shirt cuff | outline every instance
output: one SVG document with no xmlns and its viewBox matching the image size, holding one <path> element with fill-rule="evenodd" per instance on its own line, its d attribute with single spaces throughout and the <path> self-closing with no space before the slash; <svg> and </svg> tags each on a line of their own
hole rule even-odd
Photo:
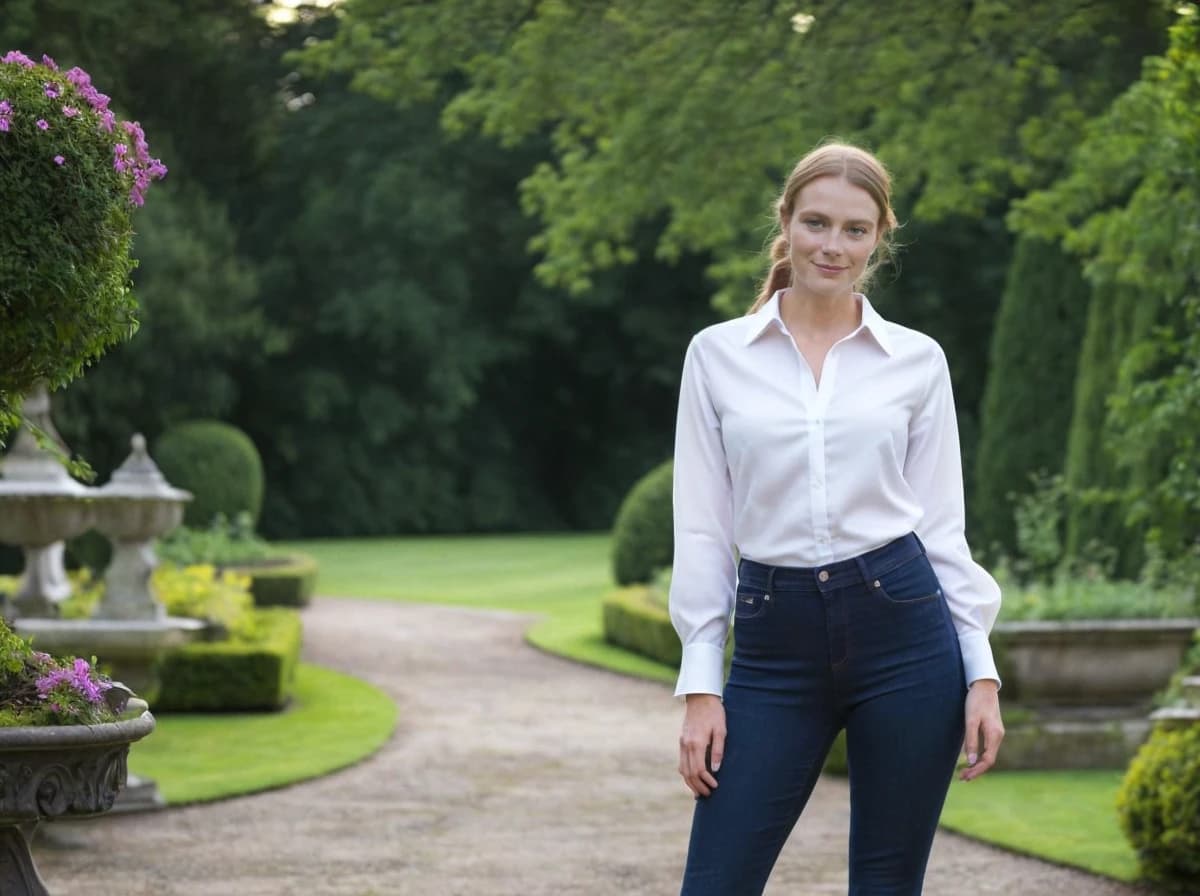
<svg viewBox="0 0 1200 896">
<path fill-rule="evenodd" d="M 674 696 L 682 696 L 693 693 L 703 693 L 721 696 L 723 691 L 724 663 L 724 645 L 699 642 L 684 646 L 680 671 Z"/>
<path fill-rule="evenodd" d="M 965 678 L 968 686 L 975 681 L 981 679 L 993 679 L 1000 683 L 1000 679 L 987 635 L 981 631 L 973 631 L 959 635 Z"/>
</svg>

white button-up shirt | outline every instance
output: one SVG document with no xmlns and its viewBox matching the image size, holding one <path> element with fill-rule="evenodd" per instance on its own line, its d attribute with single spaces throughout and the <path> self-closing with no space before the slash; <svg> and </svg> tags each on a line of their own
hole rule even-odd
<svg viewBox="0 0 1200 896">
<path fill-rule="evenodd" d="M 928 336 L 883 319 L 860 294 L 861 322 L 857 329 L 830 347 L 818 383 L 781 319 L 778 292 L 754 314 L 710 326 L 693 337 L 684 360 L 677 422 L 674 464 L 674 559 L 669 600 L 671 617 L 684 648 L 676 694 L 722 693 L 724 648 L 736 591 L 735 554 L 772 566 L 815 567 L 855 557 L 913 531 L 921 538 L 947 601 L 961 645 L 966 682 L 998 676 L 987 637 L 1000 607 L 1000 590 L 994 579 L 972 559 L 966 540 L 960 447 L 948 367 L 942 348 Z"/>
</svg>

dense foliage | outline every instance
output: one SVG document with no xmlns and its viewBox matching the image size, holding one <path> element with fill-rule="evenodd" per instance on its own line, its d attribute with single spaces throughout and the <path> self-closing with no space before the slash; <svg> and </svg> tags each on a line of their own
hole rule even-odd
<svg viewBox="0 0 1200 896">
<path fill-rule="evenodd" d="M 1083 257 L 1085 274 L 1096 288 L 1080 363 L 1077 403 L 1067 460 L 1068 484 L 1081 490 L 1098 486 L 1118 510 L 1100 519 L 1088 516 L 1086 505 L 1072 520 L 1072 540 L 1079 547 L 1096 534 L 1114 547 L 1130 543 L 1128 532 L 1112 532 L 1113 517 L 1147 531 L 1157 549 L 1181 558 L 1197 550 L 1200 532 L 1200 327 L 1200 118 L 1194 112 L 1200 104 L 1200 5 L 1180 3 L 1166 55 L 1146 59 L 1142 77 L 1091 124 L 1065 178 L 1020 203 L 1012 219 L 1017 227 L 1064 241 L 1067 248 Z"/>
</svg>

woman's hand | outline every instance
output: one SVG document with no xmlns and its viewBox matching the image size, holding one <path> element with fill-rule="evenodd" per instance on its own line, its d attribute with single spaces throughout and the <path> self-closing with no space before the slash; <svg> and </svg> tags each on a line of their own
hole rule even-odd
<svg viewBox="0 0 1200 896">
<path fill-rule="evenodd" d="M 991 679 L 978 679 L 970 685 L 965 706 L 965 717 L 966 721 L 964 747 L 967 757 L 967 766 L 960 775 L 962 781 L 970 781 L 984 774 L 994 765 L 1004 733 L 998 698 L 999 683 Z"/>
<path fill-rule="evenodd" d="M 724 708 L 720 697 L 710 694 L 688 694 L 686 698 L 686 710 L 680 738 L 680 754 L 679 771 L 689 789 L 697 797 L 707 797 L 718 785 L 714 774 L 719 768 L 723 757 L 726 733 Z"/>
</svg>

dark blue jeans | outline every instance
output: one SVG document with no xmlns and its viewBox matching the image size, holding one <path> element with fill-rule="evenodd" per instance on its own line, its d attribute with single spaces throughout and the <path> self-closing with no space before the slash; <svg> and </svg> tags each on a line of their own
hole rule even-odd
<svg viewBox="0 0 1200 896">
<path fill-rule="evenodd" d="M 697 799 L 682 893 L 686 896 L 759 896 L 784 843 L 805 806 L 836 733 L 846 729 L 850 787 L 849 893 L 853 896 L 915 896 L 920 893 L 934 834 L 962 742 L 966 690 L 957 635 L 935 574 L 917 537 L 911 534 L 857 558 L 817 568 L 772 567 L 744 559 L 740 563 L 734 622 L 735 651 L 724 696 L 727 730 L 726 750 L 711 797 Z"/>
</svg>

